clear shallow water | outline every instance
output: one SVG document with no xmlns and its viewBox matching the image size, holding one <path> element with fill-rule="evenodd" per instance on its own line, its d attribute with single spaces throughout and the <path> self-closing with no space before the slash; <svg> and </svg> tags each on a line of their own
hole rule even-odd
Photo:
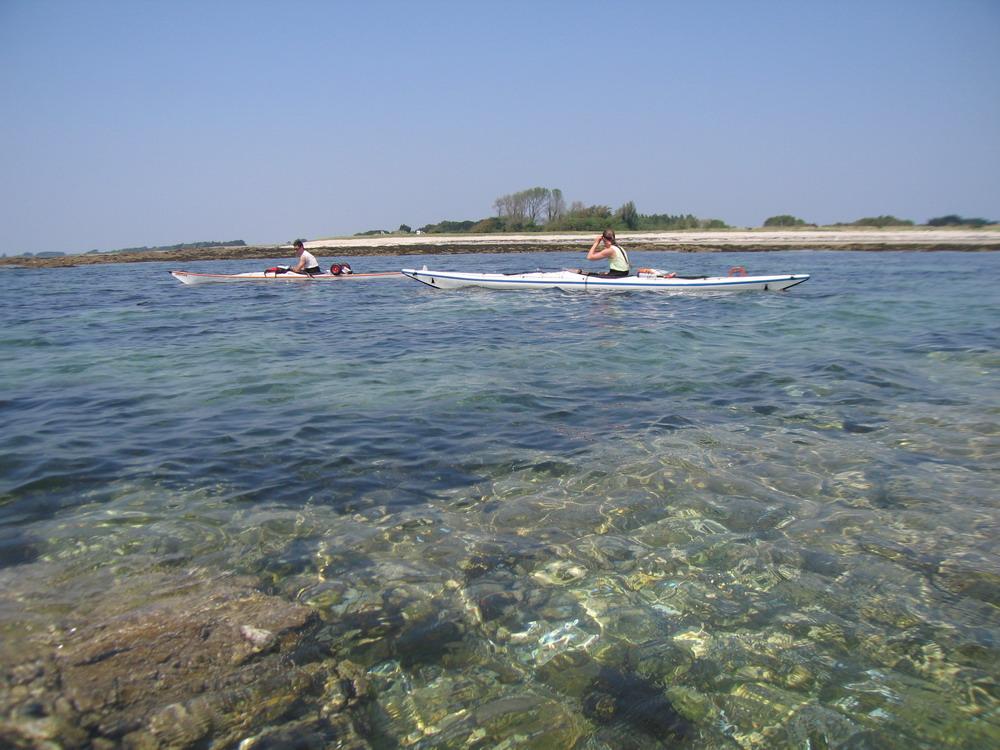
<svg viewBox="0 0 1000 750">
<path fill-rule="evenodd" d="M 467 742 L 460 716 L 531 696 L 523 710 L 511 710 L 509 746 L 587 747 L 982 747 L 1000 742 L 998 498 L 1000 314 L 998 254 L 789 252 L 760 254 L 633 253 L 635 263 L 697 274 L 743 264 L 752 272 L 809 272 L 814 278 L 786 294 L 697 295 L 439 292 L 406 280 L 300 285 L 182 287 L 157 263 L 3 273 L 4 332 L 0 335 L 0 582 L 10 586 L 39 574 L 66 585 L 0 607 L 7 634 L 21 622 L 71 616 L 106 582 L 163 567 L 256 576 L 264 588 L 318 609 L 343 655 L 369 669 L 383 713 L 380 734 L 405 747 Z M 412 266 L 509 271 L 580 266 L 580 253 L 359 258 L 358 271 Z M 636 692 L 668 699 L 689 725 L 679 740 L 640 712 L 602 711 L 598 694 L 633 704 Z M 267 261 L 188 264 L 189 270 L 243 271 Z M 556 728 L 539 729 L 539 700 Z M 399 621 L 428 623 L 419 639 Z"/>
</svg>

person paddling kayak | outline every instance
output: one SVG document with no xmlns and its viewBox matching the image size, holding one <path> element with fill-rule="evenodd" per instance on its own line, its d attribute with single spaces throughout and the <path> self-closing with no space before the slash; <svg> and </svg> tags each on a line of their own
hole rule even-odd
<svg viewBox="0 0 1000 750">
<path fill-rule="evenodd" d="M 298 262 L 291 270 L 290 272 L 306 274 L 310 276 L 322 273 L 322 269 L 314 255 L 305 249 L 302 240 L 296 239 L 293 244 L 298 256 Z"/>
<path fill-rule="evenodd" d="M 587 274 L 606 277 L 621 277 L 629 275 L 630 263 L 627 255 L 623 248 L 616 241 L 615 232 L 611 229 L 607 229 L 595 239 L 586 257 L 587 260 L 594 261 L 609 259 L 609 269 L 607 273 Z"/>
</svg>

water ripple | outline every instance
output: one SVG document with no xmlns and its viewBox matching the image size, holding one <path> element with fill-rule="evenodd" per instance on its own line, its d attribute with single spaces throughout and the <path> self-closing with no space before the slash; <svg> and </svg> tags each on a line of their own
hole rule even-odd
<svg viewBox="0 0 1000 750">
<path fill-rule="evenodd" d="M 378 685 L 382 737 L 415 738 L 442 717 L 472 717 L 447 724 L 446 741 L 514 743 L 519 729 L 595 747 L 650 745 L 650 715 L 627 711 L 631 698 L 660 710 L 686 747 L 868 746 L 977 747 L 990 745 L 1000 651 L 997 467 L 1000 443 L 998 303 L 989 281 L 999 271 L 997 254 L 791 253 L 741 255 L 638 253 L 637 263 L 700 274 L 739 264 L 761 271 L 809 271 L 814 279 L 787 294 L 705 295 L 437 292 L 402 280 L 316 287 L 179 287 L 158 264 L 17 272 L 8 279 L 8 327 L 0 342 L 0 579 L 8 593 L 0 608 L 5 635 L 21 622 L 84 609 L 86 592 L 147 570 L 234 571 L 315 609 L 326 625 L 324 647 L 363 666 Z M 426 264 L 506 271 L 578 264 L 578 255 L 558 254 L 429 256 Z M 550 736 L 536 719 L 528 689 L 545 694 Z M 388 269 L 413 260 L 380 258 L 370 263 Z"/>
</svg>

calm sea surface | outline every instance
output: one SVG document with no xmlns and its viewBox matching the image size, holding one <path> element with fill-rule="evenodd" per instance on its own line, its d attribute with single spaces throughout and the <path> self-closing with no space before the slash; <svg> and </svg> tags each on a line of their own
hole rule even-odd
<svg viewBox="0 0 1000 750">
<path fill-rule="evenodd" d="M 802 251 L 755 254 L 633 253 L 633 262 L 688 273 L 723 273 L 734 264 L 759 273 L 808 272 L 813 279 L 786 293 L 705 294 L 437 291 L 405 279 L 325 284 L 181 286 L 160 263 L 1 271 L 0 425 L 0 584 L 19 595 L 0 599 L 4 638 L 87 609 L 90 594 L 149 570 L 176 569 L 208 579 L 231 573 L 259 580 L 262 590 L 316 608 L 341 652 L 368 671 L 380 705 L 378 734 L 386 746 L 623 747 L 995 747 L 1000 745 L 1000 577 L 998 459 L 1000 448 L 1000 253 L 838 253 Z M 357 272 L 416 267 L 516 271 L 579 266 L 583 253 L 351 258 Z M 500 705 L 511 714 L 485 739 L 464 718 Z M 236 272 L 266 267 L 269 261 L 188 263 L 187 270 Z M 373 613 L 380 625 L 368 634 L 359 613 Z M 663 727 L 651 713 L 678 715 Z M 427 638 L 406 628 L 419 620 Z"/>
</svg>

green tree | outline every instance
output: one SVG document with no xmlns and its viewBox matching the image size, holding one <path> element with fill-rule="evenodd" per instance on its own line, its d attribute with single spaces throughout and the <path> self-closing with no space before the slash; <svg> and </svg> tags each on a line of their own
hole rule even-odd
<svg viewBox="0 0 1000 750">
<path fill-rule="evenodd" d="M 634 230 L 639 227 L 639 215 L 636 209 L 634 202 L 628 201 L 619 208 L 618 213 L 618 217 L 628 229 Z"/>
<path fill-rule="evenodd" d="M 620 229 L 624 227 L 617 218 L 613 215 L 610 207 L 602 205 L 585 206 L 581 201 L 574 201 L 562 218 L 550 223 L 546 228 L 552 230 L 591 231 L 598 231 L 608 228 Z"/>
<path fill-rule="evenodd" d="M 427 233 L 464 233 L 469 231 L 477 223 L 469 220 L 463 221 L 456 221 L 444 220 L 436 224 L 428 224 L 420 228 Z"/>
<path fill-rule="evenodd" d="M 398 231 L 404 233 L 411 233 L 412 231 L 411 227 L 405 224 L 401 224 L 399 227 Z"/>
<path fill-rule="evenodd" d="M 927 223 L 931 226 L 963 226 L 980 227 L 995 223 L 995 222 L 981 218 L 964 218 L 958 215 L 953 214 L 930 219 Z"/>
<path fill-rule="evenodd" d="M 762 226 L 767 227 L 778 227 L 801 226 L 806 226 L 807 224 L 804 220 L 790 215 L 779 215 L 767 218 Z"/>
<path fill-rule="evenodd" d="M 525 215 L 526 219 L 529 224 L 537 224 L 542 217 L 542 213 L 549 200 L 550 194 L 550 190 L 543 187 L 535 187 L 522 192 L 522 198 L 525 208 Z"/>
<path fill-rule="evenodd" d="M 503 220 L 497 217 L 488 217 L 474 224 L 468 231 L 472 233 L 496 233 L 505 231 L 506 228 Z"/>
<path fill-rule="evenodd" d="M 701 228 L 703 223 L 699 218 L 691 214 L 683 215 L 657 214 L 641 215 L 639 224 L 641 228 L 650 230 L 657 229 L 668 229 L 673 230 Z"/>
<path fill-rule="evenodd" d="M 960 216 L 952 214 L 934 218 L 931 219 L 927 222 L 929 226 L 955 226 L 963 224 L 964 220 Z"/>
<path fill-rule="evenodd" d="M 884 215 L 875 217 L 867 217 L 857 220 L 852 223 L 855 226 L 871 226 L 875 227 L 898 226 L 912 226 L 914 222 L 909 220 L 902 220 L 890 215 Z"/>
<path fill-rule="evenodd" d="M 540 223 L 547 210 L 551 216 L 551 207 L 553 203 L 553 191 L 543 187 L 536 187 L 498 197 L 493 204 L 499 218 L 503 219 L 509 229 L 529 228 Z M 557 191 L 558 195 L 555 205 L 561 202 L 561 191 Z"/>
<path fill-rule="evenodd" d="M 547 211 L 547 224 L 559 220 L 564 214 L 566 210 L 565 200 L 562 192 L 559 188 L 555 188 L 550 191 L 548 202 L 546 207 Z"/>
</svg>

